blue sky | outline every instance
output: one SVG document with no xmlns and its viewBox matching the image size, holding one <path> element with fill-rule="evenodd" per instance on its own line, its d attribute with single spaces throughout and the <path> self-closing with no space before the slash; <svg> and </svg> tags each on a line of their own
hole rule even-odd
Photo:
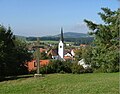
<svg viewBox="0 0 120 94">
<path fill-rule="evenodd" d="M 14 34 L 25 36 L 35 36 L 54 35 L 60 33 L 60 28 L 62 27 L 64 28 L 64 32 L 72 32 L 87 33 L 88 31 L 88 29 L 83 21 L 85 19 L 91 20 L 97 23 L 102 23 L 100 17 L 96 14 L 101 11 L 101 7 L 107 7 L 113 10 L 116 10 L 119 6 L 119 1 L 117 0 L 0 0 L 0 24 L 2 24 L 6 26 L 8 26 L 10 25 L 12 29 Z"/>
</svg>

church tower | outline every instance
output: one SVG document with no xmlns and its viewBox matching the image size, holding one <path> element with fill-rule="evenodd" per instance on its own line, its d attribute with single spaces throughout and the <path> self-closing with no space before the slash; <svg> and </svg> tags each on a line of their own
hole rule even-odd
<svg viewBox="0 0 120 94">
<path fill-rule="evenodd" d="M 58 47 L 58 51 L 59 59 L 63 59 L 64 57 L 64 44 L 63 33 L 63 29 L 61 27 L 61 32 L 60 39 Z"/>
</svg>

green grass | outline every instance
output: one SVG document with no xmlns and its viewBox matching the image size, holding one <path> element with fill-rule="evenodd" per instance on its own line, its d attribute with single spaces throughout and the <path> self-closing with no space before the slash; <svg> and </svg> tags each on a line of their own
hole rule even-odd
<svg viewBox="0 0 120 94">
<path fill-rule="evenodd" d="M 60 42 L 58 41 L 45 40 L 43 41 L 44 40 L 40 40 L 40 42 L 44 42 L 46 44 L 58 44 Z M 67 44 L 73 44 L 75 42 L 64 42 Z M 37 41 L 28 41 L 26 42 L 31 43 L 35 42 Z"/>
<path fill-rule="evenodd" d="M 59 43 L 59 41 L 55 41 L 47 40 L 46 41 L 42 41 L 40 42 L 49 43 Z"/>
<path fill-rule="evenodd" d="M 59 74 L 55 74 L 45 75 L 45 77 L 39 78 L 21 78 L 16 80 L 12 80 L 0 82 L 0 94 L 119 94 L 119 73 L 94 73 L 92 74 Z"/>
<path fill-rule="evenodd" d="M 45 41 L 40 41 L 46 43 L 50 43 L 53 44 L 51 43 L 57 44 L 60 42 L 58 41 L 54 41 L 49 40 Z M 73 44 L 73 42 L 72 42 L 66 42 L 64 43 Z"/>
</svg>

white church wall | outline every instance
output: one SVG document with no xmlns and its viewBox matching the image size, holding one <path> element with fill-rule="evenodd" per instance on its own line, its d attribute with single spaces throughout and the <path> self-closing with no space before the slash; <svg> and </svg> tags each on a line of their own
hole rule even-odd
<svg viewBox="0 0 120 94">
<path fill-rule="evenodd" d="M 60 41 L 58 47 L 58 53 L 61 59 L 62 58 L 64 57 L 64 45 L 62 41 Z"/>
</svg>

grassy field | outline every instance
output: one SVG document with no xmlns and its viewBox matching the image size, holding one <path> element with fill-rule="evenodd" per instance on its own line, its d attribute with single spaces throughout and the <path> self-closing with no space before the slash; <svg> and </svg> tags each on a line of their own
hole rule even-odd
<svg viewBox="0 0 120 94">
<path fill-rule="evenodd" d="M 50 41 L 40 41 L 45 43 L 49 43 L 54 44 L 52 43 L 57 44 L 60 42 L 58 41 L 54 41 L 48 40 Z M 64 42 L 67 44 L 73 44 L 75 42 Z"/>
<path fill-rule="evenodd" d="M 40 42 L 49 43 L 54 44 L 52 43 L 57 44 L 60 42 L 58 41 L 45 40 L 43 41 L 44 40 L 40 40 Z M 64 43 L 72 44 L 75 42 L 66 42 Z M 29 43 L 35 42 L 37 41 L 26 41 Z"/>
<path fill-rule="evenodd" d="M 32 78 L 34 77 L 28 78 L 20 78 L 16 80 L 12 80 L 0 82 L 0 94 L 119 94 L 119 73 L 95 73 L 91 74 L 57 74 L 53 74 L 45 75 L 45 77 L 39 78 Z"/>
</svg>

